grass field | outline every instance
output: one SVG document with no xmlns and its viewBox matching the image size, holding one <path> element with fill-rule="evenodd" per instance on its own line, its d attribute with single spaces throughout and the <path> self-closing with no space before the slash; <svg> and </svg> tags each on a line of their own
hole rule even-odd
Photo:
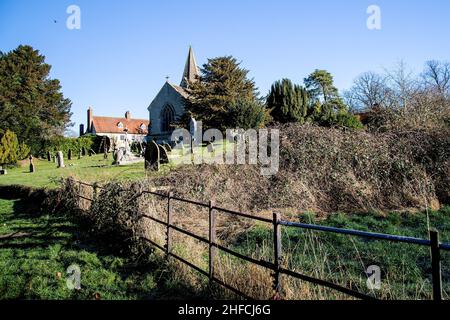
<svg viewBox="0 0 450 320">
<path fill-rule="evenodd" d="M 38 187 L 43 187 L 54 188 L 58 186 L 60 179 L 71 176 L 82 179 L 86 181 L 99 181 L 101 182 L 115 180 L 129 180 L 141 178 L 145 176 L 144 163 L 139 163 L 127 166 L 116 166 L 112 165 L 111 154 L 107 160 L 103 159 L 103 155 L 95 155 L 91 157 L 87 156 L 80 159 L 65 160 L 66 168 L 57 168 L 56 163 L 40 159 L 34 159 L 35 169 L 34 173 L 29 172 L 28 161 L 24 161 L 22 166 L 20 166 L 8 169 L 8 174 L 0 176 L 0 184 L 5 185 L 10 185 L 14 184 Z"/>
<path fill-rule="evenodd" d="M 158 299 L 162 298 L 167 299 L 183 296 L 187 297 L 191 294 L 176 277 L 166 270 L 163 263 L 150 259 L 145 263 L 135 264 L 127 258 L 109 252 L 99 243 L 94 239 L 89 238 L 64 216 L 56 216 L 37 213 L 30 205 L 19 200 L 0 200 L 0 300 L 5 299 Z M 81 290 L 70 290 L 66 283 L 68 275 L 66 272 L 68 267 L 74 264 L 78 265 L 81 272 L 80 276 Z"/>
<path fill-rule="evenodd" d="M 381 299 L 432 299 L 430 251 L 428 247 L 361 238 L 352 236 L 284 227 L 282 231 L 284 258 L 287 267 L 317 278 L 324 279 L 350 287 L 356 287 L 359 291 L 371 294 Z M 337 213 L 321 220 L 313 214 L 304 214 L 299 216 L 300 222 L 319 224 L 342 228 L 416 237 L 428 239 L 428 227 L 435 227 L 440 233 L 441 242 L 450 242 L 450 207 L 447 206 L 438 211 L 407 213 L 397 213 L 381 214 L 373 212 L 362 215 Z M 259 224 L 233 242 L 234 249 L 247 255 L 272 261 L 272 228 Z M 441 251 L 444 298 L 448 298 L 450 293 L 450 253 Z M 367 276 L 365 272 L 370 265 L 377 265 L 381 271 L 381 288 L 377 290 L 369 290 L 367 286 Z M 311 295 L 315 298 L 334 298 L 335 291 L 311 286 Z M 296 285 L 293 280 L 290 285 L 293 289 Z"/>
<path fill-rule="evenodd" d="M 163 175 L 169 170 L 190 157 L 186 147 L 184 158 L 176 154 L 177 151 L 173 151 L 169 156 L 170 163 L 161 166 L 160 172 L 146 172 L 144 168 L 144 162 L 123 166 L 119 166 L 113 165 L 112 155 L 109 153 L 109 158 L 105 160 L 102 154 L 82 157 L 81 159 L 74 157 L 70 161 L 65 159 L 65 168 L 57 168 L 56 163 L 41 159 L 34 159 L 35 169 L 34 173 L 29 173 L 29 161 L 25 160 L 20 163 L 19 166 L 8 169 L 8 175 L 0 175 L 0 185 L 23 185 L 35 187 L 40 187 L 55 188 L 59 186 L 59 182 L 61 178 L 72 177 L 88 182 L 130 181 L 142 179 L 148 174 Z M 193 151 L 198 154 L 202 154 L 204 158 L 208 159 L 212 158 L 213 154 L 209 154 L 206 147 L 197 147 Z M 216 147 L 215 155 L 219 155 L 223 148 L 220 144 Z M 226 146 L 230 147 L 230 143 Z"/>
</svg>

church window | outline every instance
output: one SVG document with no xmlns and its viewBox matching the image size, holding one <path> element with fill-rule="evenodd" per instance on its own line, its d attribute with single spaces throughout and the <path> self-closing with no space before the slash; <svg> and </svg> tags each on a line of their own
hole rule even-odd
<svg viewBox="0 0 450 320">
<path fill-rule="evenodd" d="M 170 124 L 174 121 L 175 115 L 173 108 L 169 105 L 166 105 L 163 109 L 161 113 L 161 131 L 163 132 L 167 132 L 171 130 Z"/>
</svg>

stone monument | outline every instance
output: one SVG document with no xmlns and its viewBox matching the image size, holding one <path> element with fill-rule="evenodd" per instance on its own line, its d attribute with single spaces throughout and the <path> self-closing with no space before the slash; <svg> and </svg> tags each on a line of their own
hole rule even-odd
<svg viewBox="0 0 450 320">
<path fill-rule="evenodd" d="M 57 168 L 63 168 L 65 167 L 64 162 L 63 155 L 62 151 L 58 151 L 56 155 L 57 164 Z"/>
</svg>

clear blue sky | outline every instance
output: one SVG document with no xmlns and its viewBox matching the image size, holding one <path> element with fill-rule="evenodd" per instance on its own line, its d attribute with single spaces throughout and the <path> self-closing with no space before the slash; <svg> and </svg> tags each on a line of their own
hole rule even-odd
<svg viewBox="0 0 450 320">
<path fill-rule="evenodd" d="M 164 83 L 166 74 L 174 84 L 180 81 L 189 45 L 193 46 L 199 64 L 203 64 L 210 56 L 234 55 L 250 72 L 262 94 L 266 94 L 272 82 L 283 77 L 299 82 L 317 67 L 327 69 L 334 75 L 336 84 L 340 90 L 348 88 L 357 75 L 367 70 L 382 71 L 402 60 L 415 70 L 420 71 L 425 61 L 431 59 L 450 60 L 450 1 L 376 0 L 344 0 L 340 1 L 234 0 L 221 1 L 191 0 L 115 1 L 96 0 L 46 1 L 0 0 L 0 50 L 4 52 L 12 50 L 20 44 L 30 44 L 46 56 L 46 62 L 52 65 L 51 77 L 61 79 L 64 95 L 72 100 L 74 130 L 78 132 L 78 123 L 85 122 L 87 106 L 92 105 L 96 115 L 121 115 L 129 109 L 134 117 L 148 118 L 147 107 Z M 367 7 L 372 4 L 381 8 L 382 30 L 367 30 Z M 67 7 L 72 4 L 78 5 L 81 10 L 81 30 L 66 29 Z"/>
</svg>

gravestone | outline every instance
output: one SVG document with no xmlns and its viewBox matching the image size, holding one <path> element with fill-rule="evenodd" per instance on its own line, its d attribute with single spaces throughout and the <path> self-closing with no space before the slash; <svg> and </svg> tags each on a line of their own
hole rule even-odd
<svg viewBox="0 0 450 320">
<path fill-rule="evenodd" d="M 35 168 L 33 163 L 33 159 L 32 155 L 29 156 L 30 166 L 29 164 L 30 169 L 30 173 L 31 173 L 35 172 Z"/>
<path fill-rule="evenodd" d="M 165 143 L 163 145 L 165 148 L 167 152 L 171 152 L 172 151 L 172 147 L 169 145 L 171 144 Z"/>
<path fill-rule="evenodd" d="M 124 151 L 121 147 L 120 149 L 115 150 L 114 155 L 114 164 L 119 164 L 122 160 L 124 156 Z"/>
<path fill-rule="evenodd" d="M 7 170 L 2 168 L 2 166 L 0 166 L 0 175 L 6 175 L 7 174 Z"/>
<path fill-rule="evenodd" d="M 48 151 L 47 154 L 47 159 L 50 163 L 52 161 L 52 157 L 50 151 Z"/>
<path fill-rule="evenodd" d="M 160 163 L 162 164 L 169 163 L 168 153 L 166 149 L 163 145 L 158 145 L 160 157 Z"/>
<path fill-rule="evenodd" d="M 71 160 L 72 158 L 72 151 L 70 148 L 68 151 L 68 160 Z"/>
<path fill-rule="evenodd" d="M 147 146 L 145 152 L 145 169 L 148 170 L 159 170 L 160 160 L 160 150 L 158 146 L 155 141 L 152 140 L 151 142 L 147 143 Z"/>
<path fill-rule="evenodd" d="M 64 162 L 63 155 L 62 151 L 58 151 L 56 155 L 57 161 L 57 168 L 63 168 L 65 167 Z"/>
</svg>

